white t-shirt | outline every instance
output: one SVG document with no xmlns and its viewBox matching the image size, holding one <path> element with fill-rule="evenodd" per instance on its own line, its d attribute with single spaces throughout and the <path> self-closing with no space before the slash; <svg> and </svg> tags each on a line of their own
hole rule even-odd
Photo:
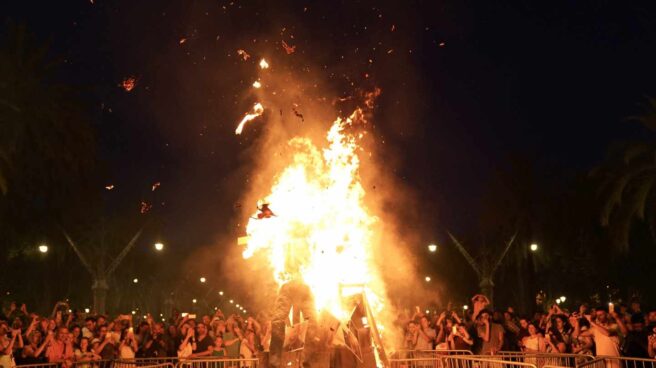
<svg viewBox="0 0 656 368">
<path fill-rule="evenodd" d="M 240 355 L 241 359 L 253 359 L 255 356 L 255 352 L 250 350 L 246 339 L 243 339 L 240 345 Z M 240 366 L 243 368 L 251 368 L 254 364 L 250 361 L 244 361 L 246 362 L 241 362 Z"/>
<path fill-rule="evenodd" d="M 135 357 L 135 353 L 130 346 L 125 345 L 121 345 L 120 348 L 119 355 L 121 359 L 134 359 Z"/>
<path fill-rule="evenodd" d="M 612 334 L 609 336 L 607 336 L 601 332 L 599 327 L 593 326 L 590 328 L 590 332 L 592 335 L 595 343 L 597 356 L 620 356 L 619 343 L 619 338 L 617 335 L 617 325 L 607 325 L 603 326 Z"/>
</svg>

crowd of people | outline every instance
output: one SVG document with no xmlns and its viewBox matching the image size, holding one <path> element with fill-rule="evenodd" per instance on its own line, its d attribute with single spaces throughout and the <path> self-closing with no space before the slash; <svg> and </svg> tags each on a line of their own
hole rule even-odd
<svg viewBox="0 0 656 368">
<path fill-rule="evenodd" d="M 28 312 L 26 305 L 12 303 L 0 317 L 0 367 L 5 368 L 28 364 L 59 363 L 66 367 L 77 365 L 91 367 L 91 361 L 130 360 L 137 358 L 194 358 L 207 357 L 248 360 L 267 354 L 271 340 L 271 322 L 261 314 L 256 318 L 233 314 L 226 317 L 219 309 L 210 315 L 193 315 L 174 311 L 168 320 L 147 315 L 137 321 L 132 314 L 121 314 L 112 319 L 104 315 L 71 312 L 67 304 L 61 302 L 56 304 L 50 317 Z M 491 310 L 489 301 L 484 295 L 476 295 L 472 300 L 472 308 L 464 312 L 446 311 L 430 314 L 424 313 L 417 307 L 413 316 L 400 315 L 397 322 L 406 334 L 403 343 L 404 349 L 417 351 L 438 350 L 465 350 L 477 354 L 496 354 L 503 351 L 521 351 L 529 353 L 563 353 L 656 358 L 656 308 L 643 312 L 639 302 L 633 302 L 628 306 L 622 304 L 591 308 L 584 304 L 571 312 L 554 305 L 546 312 L 537 312 L 532 317 L 516 315 L 513 309 Z"/>
<path fill-rule="evenodd" d="M 25 304 L 19 307 L 13 302 L 9 308 L 0 318 L 0 367 L 9 368 L 19 365 L 47 363 L 58 363 L 65 367 L 78 366 L 91 368 L 93 361 L 132 361 L 136 358 L 191 358 L 210 357 L 245 360 L 240 366 L 249 367 L 248 360 L 256 357 L 257 352 L 266 350 L 270 341 L 270 323 L 261 323 L 252 317 L 245 318 L 235 314 L 226 317 L 219 309 L 212 315 L 198 316 L 175 311 L 169 321 L 155 320 L 150 314 L 137 322 L 132 314 L 121 314 L 112 320 L 104 315 L 90 315 L 70 310 L 65 302 L 59 302 L 55 307 L 51 316 L 40 316 L 35 313 L 29 313 Z"/>
<path fill-rule="evenodd" d="M 585 304 L 580 305 L 576 311 L 568 311 L 560 308 L 558 304 L 552 305 L 547 312 L 537 312 L 532 316 L 517 315 L 512 308 L 501 310 L 491 310 L 489 301 L 484 295 L 477 295 L 472 298 L 473 308 L 468 312 L 445 311 L 436 315 L 425 314 L 417 307 L 414 315 L 406 319 L 404 345 L 407 350 L 466 350 L 476 354 L 493 354 L 504 351 L 521 351 L 529 353 L 564 353 L 619 357 L 656 358 L 656 309 L 651 309 L 644 313 L 639 301 L 634 301 L 627 306 L 623 304 L 602 306 L 592 308 Z"/>
</svg>

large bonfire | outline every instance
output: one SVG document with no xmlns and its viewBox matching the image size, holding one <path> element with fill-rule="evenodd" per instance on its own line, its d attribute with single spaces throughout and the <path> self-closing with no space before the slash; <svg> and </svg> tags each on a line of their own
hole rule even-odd
<svg viewBox="0 0 656 368">
<path fill-rule="evenodd" d="M 373 256 L 376 248 L 373 239 L 372 226 L 376 219 L 364 205 L 365 190 L 361 184 L 358 172 L 360 164 L 357 141 L 364 133 L 351 134 L 352 128 L 365 123 L 362 109 L 356 109 L 348 118 L 335 120 L 326 136 L 327 147 L 322 149 L 314 145 L 310 139 L 302 137 L 293 138 L 288 144 L 294 151 L 293 160 L 277 177 L 270 193 L 263 198 L 261 202 L 267 204 L 273 215 L 264 220 L 256 214 L 250 219 L 246 228 L 248 242 L 243 254 L 247 259 L 257 252 L 266 252 L 277 282 L 280 286 L 292 277 L 289 271 L 290 264 L 298 265 L 303 280 L 312 290 L 318 312 L 327 310 L 340 319 L 348 318 L 351 310 L 345 310 L 342 304 L 343 297 L 364 290 L 371 306 L 375 309 L 382 307 L 383 285 L 378 270 L 374 265 Z"/>
<path fill-rule="evenodd" d="M 270 192 L 259 194 L 259 210 L 251 215 L 246 228 L 244 259 L 257 255 L 268 262 L 276 282 L 281 286 L 293 279 L 307 285 L 311 291 L 317 315 L 328 313 L 346 325 L 353 313 L 353 303 L 348 301 L 350 296 L 362 296 L 370 317 L 381 311 L 386 303 L 384 283 L 374 258 L 377 248 L 374 230 L 378 218 L 365 206 L 365 190 L 360 179 L 360 141 L 366 134 L 367 119 L 373 107 L 373 101 L 381 90 L 366 94 L 362 106 L 355 109 L 349 116 L 337 118 L 327 131 L 324 142 L 317 144 L 309 137 L 297 136 L 286 142 L 292 154 L 289 163 L 275 175 Z M 245 115 L 236 133 L 240 134 L 245 124 L 261 115 L 265 108 L 258 102 L 252 112 Z M 379 319 L 372 327 L 377 335 L 383 327 Z"/>
</svg>

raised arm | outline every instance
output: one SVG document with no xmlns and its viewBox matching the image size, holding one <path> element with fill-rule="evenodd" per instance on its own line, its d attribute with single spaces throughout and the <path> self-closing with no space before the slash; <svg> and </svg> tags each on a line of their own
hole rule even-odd
<svg viewBox="0 0 656 368">
<path fill-rule="evenodd" d="M 7 346 L 3 351 L 3 355 L 11 355 L 13 351 L 14 344 L 15 342 L 17 337 L 16 330 L 12 330 L 12 337 L 9 344 Z"/>
<path fill-rule="evenodd" d="M 479 337 L 484 340 L 482 341 L 489 342 L 490 340 L 490 325 L 489 321 L 485 320 L 484 323 L 484 330 L 482 334 L 479 331 Z"/>
<path fill-rule="evenodd" d="M 618 325 L 620 331 L 622 335 L 622 336 L 626 336 L 628 332 L 628 329 L 623 320 L 624 319 L 620 317 L 617 312 L 613 311 L 611 314 L 611 315 L 615 320 Z"/>
<path fill-rule="evenodd" d="M 37 349 L 34 353 L 34 357 L 38 358 L 40 355 L 49 344 L 53 337 L 53 335 L 52 334 L 48 334 L 44 341 Z"/>
</svg>

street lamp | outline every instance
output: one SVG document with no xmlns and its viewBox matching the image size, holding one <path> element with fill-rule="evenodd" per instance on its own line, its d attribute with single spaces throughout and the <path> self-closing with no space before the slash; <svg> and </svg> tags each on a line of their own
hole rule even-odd
<svg viewBox="0 0 656 368">
<path fill-rule="evenodd" d="M 533 252 L 537 251 L 539 247 L 538 248 L 538 244 L 534 243 L 530 245 L 530 250 Z"/>
<path fill-rule="evenodd" d="M 463 305 L 463 310 L 468 310 L 469 306 L 468 308 L 468 305 Z"/>
<path fill-rule="evenodd" d="M 49 248 L 48 247 L 46 244 L 42 244 L 38 246 L 39 253 L 40 252 L 45 254 L 46 253 L 47 253 Z"/>
<path fill-rule="evenodd" d="M 138 278 L 134 278 L 133 281 L 133 283 L 137 284 L 139 282 Z"/>
<path fill-rule="evenodd" d="M 196 304 L 197 303 L 197 299 L 192 299 L 192 303 Z"/>
<path fill-rule="evenodd" d="M 200 277 L 200 281 L 201 283 L 205 283 L 206 282 L 206 278 L 204 277 Z"/>
<path fill-rule="evenodd" d="M 224 292 L 223 291 L 219 291 L 219 295 L 222 296 L 224 295 Z"/>
<path fill-rule="evenodd" d="M 426 276 L 425 279 L 426 282 L 430 282 L 431 281 L 431 277 L 430 276 Z"/>
<path fill-rule="evenodd" d="M 158 251 L 162 251 L 164 247 L 163 243 L 159 242 L 158 242 L 154 244 L 155 249 Z"/>
<path fill-rule="evenodd" d="M 230 301 L 229 299 L 229 303 L 233 304 L 234 302 L 232 299 Z"/>
<path fill-rule="evenodd" d="M 559 299 L 564 303 L 566 301 L 566 297 L 565 296 L 561 296 Z"/>
<path fill-rule="evenodd" d="M 90 308 L 86 308 L 84 309 L 85 313 L 90 313 Z"/>
<path fill-rule="evenodd" d="M 428 248 L 429 252 L 434 253 L 437 251 L 438 247 L 436 244 L 432 244 L 428 245 Z"/>
</svg>

